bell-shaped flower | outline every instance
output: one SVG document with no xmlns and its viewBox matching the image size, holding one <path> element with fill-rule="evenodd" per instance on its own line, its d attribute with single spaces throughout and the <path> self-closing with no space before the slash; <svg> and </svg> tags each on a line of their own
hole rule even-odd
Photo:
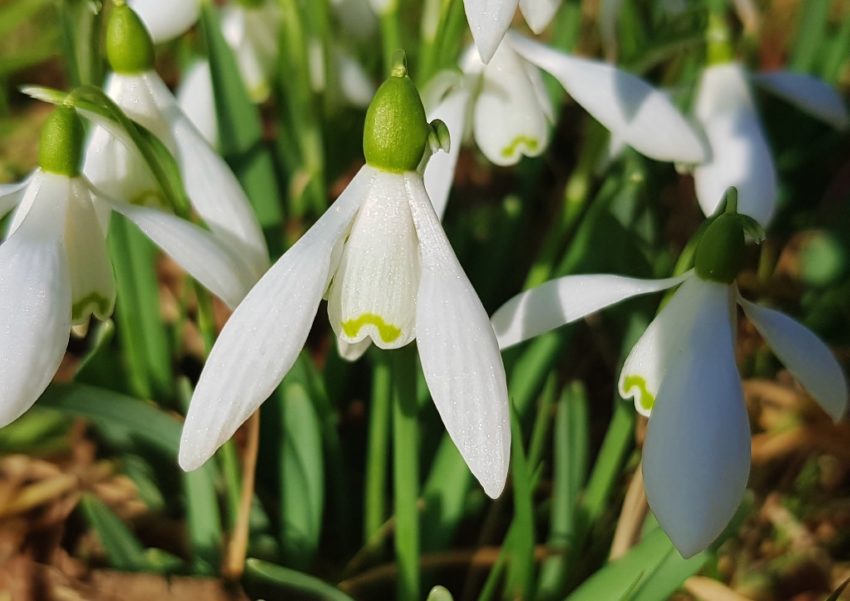
<svg viewBox="0 0 850 601">
<path fill-rule="evenodd" d="M 702 74 L 696 96 L 694 112 L 697 121 L 703 128 L 709 147 L 708 159 L 697 165 L 694 171 L 696 193 L 701 207 L 706 215 L 712 215 L 720 204 L 727 189 L 734 186 L 738 190 L 740 211 L 767 227 L 775 211 L 778 193 L 777 172 L 769 142 L 766 137 L 751 90 L 751 82 L 798 106 L 803 111 L 837 128 L 844 128 L 848 122 L 847 110 L 840 95 L 829 85 L 812 76 L 785 71 L 750 75 L 740 63 L 728 62 L 706 67 Z"/>
<path fill-rule="evenodd" d="M 683 556 L 688 557 L 704 549 L 717 538 L 733 516 L 743 497 L 749 473 L 751 450 L 749 423 L 735 360 L 736 302 L 795 378 L 833 419 L 839 419 L 846 410 L 849 387 L 840 366 L 826 345 L 809 329 L 781 312 L 742 299 L 733 281 L 739 270 L 744 243 L 743 216 L 725 212 L 707 228 L 696 249 L 695 269 L 682 276 L 659 280 L 648 280 L 609 275 L 575 275 L 554 280 L 515 296 L 494 314 L 492 320 L 501 348 L 505 348 L 626 299 L 680 286 L 629 353 L 620 375 L 619 392 L 624 398 L 633 397 L 637 411 L 650 416 L 644 448 L 643 473 L 649 503 L 659 522 Z"/>
<path fill-rule="evenodd" d="M 418 92 L 399 63 L 378 91 L 367 112 L 364 136 L 366 163 L 332 206 L 297 243 L 272 266 L 230 317 L 213 348 L 196 387 L 185 422 L 178 462 L 187 471 L 201 466 L 267 398 L 289 370 L 304 345 L 323 296 L 328 299 L 328 313 L 342 356 L 353 361 L 372 343 L 383 349 L 397 349 L 416 339 L 425 379 L 448 433 L 489 496 L 498 496 L 504 487 L 509 459 L 510 429 L 505 375 L 495 335 L 482 305 L 453 252 L 417 171 L 431 131 Z"/>
<path fill-rule="evenodd" d="M 105 239 L 111 210 L 116 210 L 131 220 L 168 254 L 200 282 L 232 306 L 238 303 L 253 283 L 238 260 L 209 234 L 197 226 L 159 209 L 137 206 L 109 197 L 95 187 L 80 173 L 81 149 L 84 134 L 81 122 L 73 109 L 60 106 L 42 128 L 38 168 L 22 183 L 0 187 L 0 219 L 14 208 L 6 241 L 0 244 L 0 329 L 6 349 L 0 359 L 0 427 L 5 426 L 25 412 L 45 389 L 60 365 L 69 339 L 71 325 L 86 322 L 91 315 L 104 320 L 111 315 L 115 300 L 115 287 Z"/>
<path fill-rule="evenodd" d="M 199 19 L 201 7 L 201 0 L 128 0 L 130 5 L 146 27 L 155 43 L 162 43 L 174 39 L 187 32 Z"/>
<path fill-rule="evenodd" d="M 426 90 L 424 96 L 429 118 L 443 120 L 449 129 L 452 139 L 459 143 L 470 130 L 480 150 L 496 165 L 514 165 L 523 156 L 537 156 L 547 148 L 553 117 L 553 108 L 544 88 L 540 69 L 552 75 L 576 101 L 616 137 L 648 157 L 663 161 L 700 162 L 706 157 L 702 141 L 690 124 L 664 93 L 657 90 L 640 78 L 604 62 L 572 56 L 511 32 L 486 66 L 471 47 L 462 60 L 462 74 L 443 72 L 437 75 Z M 426 186 L 440 215 L 445 205 L 454 175 L 460 144 L 455 143 L 449 154 L 434 156 L 425 169 Z"/>
<path fill-rule="evenodd" d="M 161 141 L 176 159 L 187 195 L 192 206 L 218 239 L 230 249 L 244 264 L 244 268 L 256 282 L 268 266 L 268 254 L 262 231 L 245 194 L 231 170 L 182 111 L 171 93 L 153 68 L 153 47 L 149 36 L 138 18 L 128 6 L 122 5 L 113 9 L 107 28 L 107 57 L 114 72 L 109 75 L 105 90 L 107 94 L 132 120 L 146 128 Z M 134 204 L 157 205 L 159 189 L 150 170 L 137 149 L 108 128 L 99 126 L 92 133 L 86 151 L 84 173 L 99 188 L 115 198 L 129 198 Z"/>
<path fill-rule="evenodd" d="M 541 34 L 551 21 L 561 4 L 561 0 L 464 0 L 465 10 L 475 44 L 482 61 L 487 64 L 494 56 L 509 28 L 518 6 L 531 30 L 536 34 Z"/>
</svg>

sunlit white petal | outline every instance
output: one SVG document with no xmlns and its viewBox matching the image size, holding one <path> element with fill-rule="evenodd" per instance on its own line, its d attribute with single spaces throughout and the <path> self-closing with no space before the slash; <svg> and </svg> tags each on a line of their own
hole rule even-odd
<svg viewBox="0 0 850 601">
<path fill-rule="evenodd" d="M 657 280 L 638 279 L 613 275 L 593 274 L 568 276 L 553 280 L 519 294 L 511 299 L 494 313 L 492 322 L 500 347 L 504 349 L 563 325 L 577 320 L 611 305 L 635 296 L 661 291 L 679 284 L 686 279 L 688 275 Z"/>
<path fill-rule="evenodd" d="M 464 0 L 465 11 L 472 35 L 482 61 L 486 63 L 492 58 L 509 27 L 517 8 L 518 0 Z"/>
<path fill-rule="evenodd" d="M 200 11 L 200 0 L 129 0 L 130 5 L 138 15 L 147 28 L 156 44 L 176 38 L 190 29 L 198 19 Z"/>
<path fill-rule="evenodd" d="M 417 341 L 423 372 L 434 402 L 450 436 L 469 467 L 488 495 L 494 498 L 501 494 L 507 474 L 510 450 L 510 424 L 505 374 L 495 335 L 482 305 L 453 252 L 419 177 L 413 173 L 405 176 L 413 217 L 420 243 L 422 270 L 417 302 Z"/>
<path fill-rule="evenodd" d="M 705 158 L 705 150 L 701 141 L 691 126 L 666 95 L 636 76 L 603 62 L 579 58 L 557 51 L 512 32 L 509 40 L 517 52 L 529 61 L 554 76 L 574 99 L 606 128 L 644 155 L 658 160 L 697 163 Z"/>
<path fill-rule="evenodd" d="M 191 121 L 208 143 L 213 146 L 218 146 L 218 126 L 211 72 L 209 62 L 204 59 L 193 63 L 185 72 L 177 92 L 177 101 L 180 108 Z"/>
<path fill-rule="evenodd" d="M 846 411 L 848 399 L 848 383 L 840 365 L 831 351 L 813 332 L 797 321 L 778 311 L 763 307 L 739 297 L 739 301 L 749 319 L 762 335 L 776 355 L 794 376 L 834 420 L 840 419 Z"/>
<path fill-rule="evenodd" d="M 848 112 L 843 99 L 836 89 L 820 79 L 807 74 L 784 71 L 774 71 L 774 72 L 754 74 L 751 78 L 759 85 L 798 107 L 805 112 L 839 129 L 846 127 L 848 123 Z"/>
<path fill-rule="evenodd" d="M 3 358 L 0 363 L 0 427 L 7 425 L 27 410 L 49 384 L 60 364 L 66 348 L 71 326 L 71 288 L 66 257 L 62 241 L 70 180 L 66 177 L 38 171 L 33 177 L 24 196 L 32 197 L 23 201 L 30 207 L 20 226 L 9 239 L 0 245 L 0 331 L 4 347 Z"/>
<path fill-rule="evenodd" d="M 536 34 L 541 34 L 551 21 L 561 4 L 561 0 L 519 0 L 520 8 L 525 19 L 532 31 Z"/>
<path fill-rule="evenodd" d="M 267 398 L 291 367 L 305 343 L 330 275 L 332 253 L 339 239 L 345 234 L 371 183 L 374 171 L 367 167 L 361 170 L 339 198 L 304 236 L 270 268 L 239 305 L 228 320 L 210 354 L 195 390 L 186 419 L 180 444 L 179 463 L 184 470 L 192 470 L 201 466 Z"/>
<path fill-rule="evenodd" d="M 735 365 L 732 321 L 729 314 L 731 288 L 725 284 L 711 283 L 694 278 L 688 281 L 699 288 L 698 294 L 704 298 L 687 342 L 673 360 L 658 393 L 656 405 L 649 422 L 643 453 L 643 473 L 649 505 L 663 528 L 681 554 L 689 557 L 706 548 L 717 538 L 732 518 L 743 497 L 749 473 L 750 459 L 750 432 L 739 375 Z"/>
</svg>

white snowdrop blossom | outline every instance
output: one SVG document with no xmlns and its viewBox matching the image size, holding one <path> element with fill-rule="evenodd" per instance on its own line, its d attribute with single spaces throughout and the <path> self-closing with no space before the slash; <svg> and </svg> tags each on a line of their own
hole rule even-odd
<svg viewBox="0 0 850 601">
<path fill-rule="evenodd" d="M 417 171 L 430 134 L 419 95 L 403 67 L 397 66 L 388 80 L 380 87 L 367 112 L 364 140 L 366 163 L 332 206 L 295 245 L 277 261 L 234 311 L 214 346 L 198 382 L 183 429 L 178 462 L 186 471 L 198 468 L 223 444 L 272 392 L 292 366 L 305 343 L 323 296 L 328 302 L 328 314 L 342 357 L 354 361 L 373 343 L 381 349 L 398 349 L 416 339 L 424 375 L 437 409 L 455 445 L 488 495 L 495 498 L 503 490 L 509 461 L 510 429 L 505 375 L 496 339 L 484 308 L 454 254 Z"/>
<path fill-rule="evenodd" d="M 47 387 L 62 361 L 69 338 L 71 325 L 87 322 L 90 316 L 105 320 L 111 315 L 115 301 L 115 286 L 106 241 L 110 213 L 114 209 L 132 221 L 179 264 L 204 285 L 232 305 L 236 304 L 253 282 L 245 280 L 243 266 L 208 233 L 197 226 L 159 209 L 132 205 L 109 197 L 95 187 L 79 172 L 83 127 L 73 109 L 61 107 L 49 118 L 42 131 L 38 169 L 27 179 L 17 184 L 0 187 L 0 218 L 13 210 L 6 239 L 0 246 L 0 331 L 7 349 L 0 360 L 0 427 L 7 425 L 25 412 Z"/>
<path fill-rule="evenodd" d="M 216 237 L 242 266 L 247 281 L 253 284 L 269 266 L 268 253 L 262 232 L 247 197 L 227 164 L 214 150 L 179 107 L 174 97 L 152 67 L 152 45 L 146 31 L 133 12 L 126 5 L 113 9 L 107 32 L 107 55 L 114 72 L 109 75 L 105 87 L 106 94 L 134 121 L 152 132 L 175 156 L 190 204 Z M 93 183 L 111 197 L 128 199 L 135 205 L 156 206 L 159 202 L 159 186 L 136 147 L 116 130 L 102 123 L 92 133 L 87 146 L 83 171 Z M 109 31 L 125 32 L 133 40 L 110 38 Z M 122 27 L 114 26 L 122 19 L 128 23 Z"/>
<path fill-rule="evenodd" d="M 826 345 L 809 329 L 781 312 L 742 299 L 734 283 L 743 246 L 743 230 L 737 231 L 739 245 L 713 256 L 709 240 L 737 216 L 725 214 L 708 227 L 697 248 L 696 269 L 679 277 L 651 280 L 599 274 L 567 276 L 528 290 L 511 299 L 491 317 L 502 349 L 629 298 L 680 286 L 627 356 L 619 378 L 619 392 L 624 398 L 633 397 L 637 412 L 650 417 L 643 453 L 643 474 L 649 503 L 659 522 L 683 556 L 689 557 L 709 546 L 728 524 L 743 498 L 749 472 L 751 448 L 749 423 L 735 357 L 736 302 L 794 377 L 834 420 L 845 414 L 849 387 L 839 364 Z M 722 235 L 713 237 L 715 242 L 730 240 Z"/>
<path fill-rule="evenodd" d="M 483 62 L 488 63 L 494 56 L 509 28 L 518 6 L 531 30 L 536 34 L 541 34 L 551 21 L 561 4 L 561 0 L 464 0 L 464 7 L 475 45 Z"/>
<path fill-rule="evenodd" d="M 777 173 L 771 149 L 760 120 L 750 85 L 754 83 L 799 107 L 803 111 L 837 128 L 847 127 L 848 113 L 841 96 L 830 86 L 817 78 L 804 74 L 785 71 L 751 74 L 739 63 L 723 63 L 706 67 L 702 74 L 695 100 L 694 115 L 703 130 L 709 146 L 709 158 L 695 167 L 694 176 L 697 198 L 705 215 L 712 215 L 721 202 L 726 190 L 731 187 L 737 188 L 740 212 L 750 216 L 764 226 L 769 224 L 775 211 L 778 193 Z"/>
<path fill-rule="evenodd" d="M 486 66 L 472 47 L 466 52 L 461 65 L 462 73 L 442 72 L 429 84 L 424 96 L 429 118 L 445 121 L 453 140 L 459 142 L 471 131 L 479 148 L 490 161 L 498 165 L 514 165 L 523 155 L 536 157 L 546 149 L 554 116 L 553 108 L 544 87 L 540 70 L 550 73 L 575 100 L 617 138 L 647 156 L 661 161 L 700 162 L 706 157 L 703 142 L 686 119 L 665 95 L 640 78 L 604 62 L 577 57 L 552 49 L 511 31 Z M 425 169 L 426 186 L 439 214 L 443 212 L 453 180 L 460 144 L 456 142 L 448 154 L 433 157 Z"/>
<path fill-rule="evenodd" d="M 199 19 L 201 8 L 201 0 L 128 0 L 129 4 L 142 21 L 155 43 L 163 43 L 176 38 L 187 32 Z"/>
</svg>

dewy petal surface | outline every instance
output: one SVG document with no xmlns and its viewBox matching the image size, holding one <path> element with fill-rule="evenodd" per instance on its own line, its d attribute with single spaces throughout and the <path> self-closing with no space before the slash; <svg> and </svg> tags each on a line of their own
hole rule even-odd
<svg viewBox="0 0 850 601">
<path fill-rule="evenodd" d="M 831 351 L 811 330 L 785 314 L 775 310 L 763 307 L 739 297 L 739 301 L 747 316 L 756 328 L 766 340 L 769 346 L 791 373 L 834 420 L 838 420 L 846 413 L 848 398 L 848 383 L 840 365 Z"/>
<path fill-rule="evenodd" d="M 201 466 L 268 397 L 294 363 L 306 340 L 330 275 L 333 250 L 338 240 L 344 235 L 370 186 L 375 171 L 365 166 L 337 200 L 302 238 L 275 263 L 238 306 L 224 327 L 209 356 L 196 387 L 184 425 L 178 461 L 184 470 L 192 470 Z"/>
<path fill-rule="evenodd" d="M 351 227 L 340 261 L 330 286 L 328 298 L 328 313 L 334 331 L 341 340 L 350 344 L 358 344 L 369 337 L 379 348 L 390 349 L 399 348 L 409 343 L 415 335 L 416 298 L 419 281 L 419 245 L 409 206 L 404 174 L 376 171 L 372 177 L 372 184 Z"/>
<path fill-rule="evenodd" d="M 641 78 L 603 62 L 575 57 L 550 48 L 512 32 L 508 40 L 516 51 L 527 60 L 556 78 L 570 95 L 586 110 L 605 127 L 641 153 L 655 160 L 697 163 L 705 159 L 705 150 L 701 141 L 689 123 L 664 93 L 654 88 Z"/>
<path fill-rule="evenodd" d="M 70 181 L 67 177 L 36 171 L 24 196 L 32 197 L 24 200 L 30 207 L 14 234 L 0 245 L 0 336 L 5 348 L 0 366 L 0 428 L 15 420 L 33 404 L 51 381 L 63 358 L 69 337 L 71 322 L 71 287 L 66 256 L 62 240 Z"/>
<path fill-rule="evenodd" d="M 92 314 L 103 321 L 111 315 L 114 307 L 116 292 L 112 266 L 106 247 L 106 224 L 102 221 L 87 183 L 81 177 L 70 180 L 64 236 L 71 286 L 72 320 L 76 323 L 83 323 Z"/>
<path fill-rule="evenodd" d="M 836 89 L 825 82 L 811 75 L 786 71 L 776 71 L 772 72 L 753 74 L 751 79 L 762 87 L 796 106 L 808 114 L 829 124 L 838 129 L 842 129 L 848 125 L 848 112 L 843 99 Z"/>
<path fill-rule="evenodd" d="M 190 29 L 198 19 L 200 12 L 200 0 L 129 0 L 130 5 L 143 22 L 156 43 L 166 42 L 181 35 Z"/>
<path fill-rule="evenodd" d="M 649 505 L 662 527 L 683 556 L 689 557 L 708 547 L 721 533 L 734 515 L 743 497 L 749 473 L 751 446 L 749 425 L 739 375 L 735 364 L 732 320 L 730 316 L 731 290 L 730 286 L 694 279 L 688 281 L 698 288 L 697 294 L 703 297 L 695 326 L 678 356 L 673 360 L 660 388 L 656 405 L 649 422 L 643 453 L 643 474 Z"/>
<path fill-rule="evenodd" d="M 516 295 L 496 311 L 491 319 L 500 347 L 504 349 L 581 318 L 614 304 L 635 296 L 661 291 L 682 283 L 690 274 L 658 280 L 652 280 L 600 274 L 568 276 L 553 280 Z"/>
<path fill-rule="evenodd" d="M 489 63 L 482 70 L 481 88 L 474 103 L 473 130 L 477 145 L 492 163 L 503 166 L 515 164 L 523 155 L 536 156 L 543 152 L 548 144 L 550 126 L 548 116 L 551 112 L 550 107 L 541 104 L 537 91 L 542 84 L 538 81 L 540 76 L 536 69 L 527 69 L 527 64 L 512 48 L 509 42 L 501 44 Z"/>
<path fill-rule="evenodd" d="M 185 71 L 176 96 L 178 104 L 183 113 L 188 117 L 207 142 L 214 147 L 218 145 L 218 125 L 210 66 L 208 60 L 197 60 Z"/>
<path fill-rule="evenodd" d="M 428 110 L 427 114 L 429 121 L 440 118 L 446 125 L 450 134 L 450 148 L 448 152 L 438 152 L 432 155 L 428 161 L 423 176 L 426 189 L 438 216 L 442 218 L 454 180 L 455 171 L 465 132 L 471 94 L 461 81 L 458 87 L 450 92 L 432 109 Z"/>
<path fill-rule="evenodd" d="M 561 4 L 561 0 L 520 0 L 519 5 L 525 19 L 530 28 L 534 33 L 539 35 L 550 23 Z"/>
<path fill-rule="evenodd" d="M 691 276 L 685 281 L 651 323 L 630 352 L 622 368 L 618 385 L 620 395 L 624 398 L 633 398 L 636 410 L 649 417 L 663 381 L 670 371 L 672 363 L 690 344 L 694 344 L 693 332 L 698 315 L 706 309 L 705 305 L 711 301 L 710 297 L 703 294 L 703 282 L 695 276 Z"/>
<path fill-rule="evenodd" d="M 422 272 L 417 303 L 417 341 L 423 371 L 434 402 L 450 436 L 472 472 L 491 498 L 501 495 L 507 475 L 511 440 L 507 388 L 504 369 L 495 336 L 484 309 L 455 255 L 435 213 L 419 176 L 415 174 L 405 174 L 414 222 L 420 241 Z"/>
<path fill-rule="evenodd" d="M 509 27 L 517 8 L 518 0 L 464 0 L 464 6 L 473 39 L 483 62 L 488 62 L 495 53 Z"/>
</svg>

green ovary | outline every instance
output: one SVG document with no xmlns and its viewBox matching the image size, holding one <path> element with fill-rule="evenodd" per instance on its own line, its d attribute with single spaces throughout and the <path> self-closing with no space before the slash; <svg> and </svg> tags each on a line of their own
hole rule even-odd
<svg viewBox="0 0 850 601">
<path fill-rule="evenodd" d="M 382 341 L 386 343 L 390 343 L 396 340 L 401 334 L 401 329 L 395 325 L 386 323 L 382 317 L 373 313 L 365 313 L 356 318 L 346 321 L 342 323 L 343 332 L 350 338 L 356 337 L 362 327 L 369 325 L 374 326 L 377 330 Z"/>
<path fill-rule="evenodd" d="M 72 321 L 77 322 L 85 318 L 90 312 L 101 319 L 109 316 L 112 311 L 112 301 L 95 292 L 93 292 L 85 297 L 74 302 L 72 308 Z"/>
<path fill-rule="evenodd" d="M 655 399 L 654 395 L 649 392 L 645 379 L 638 375 L 630 375 L 625 378 L 624 383 L 624 388 L 626 392 L 630 392 L 633 388 L 637 388 L 639 392 L 638 404 L 647 411 L 651 411 L 654 405 Z"/>
<path fill-rule="evenodd" d="M 514 138 L 509 145 L 502 149 L 501 154 L 506 158 L 514 156 L 520 146 L 523 145 L 531 152 L 535 152 L 538 150 L 539 144 L 538 140 L 534 138 L 522 135 L 521 135 Z"/>
</svg>

